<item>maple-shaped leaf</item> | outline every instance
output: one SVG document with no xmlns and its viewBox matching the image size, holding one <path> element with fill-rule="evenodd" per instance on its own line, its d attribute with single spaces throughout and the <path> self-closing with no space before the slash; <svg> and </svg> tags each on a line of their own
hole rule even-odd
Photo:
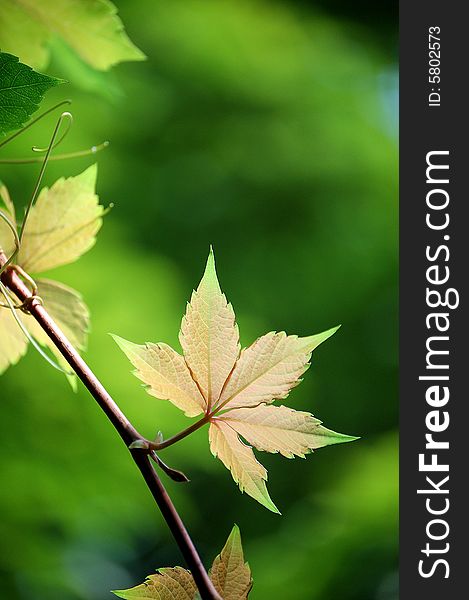
<svg viewBox="0 0 469 600">
<path fill-rule="evenodd" d="M 31 67 L 23 63 L 14 55 L 4 52 L 0 52 L 0 136 L 10 131 L 21 128 L 38 108 L 46 92 L 51 88 L 64 81 L 34 71 Z M 4 12 L 3 6 L 0 13 Z"/>
<path fill-rule="evenodd" d="M 54 37 L 59 37 L 79 55 L 81 59 L 97 70 L 107 70 L 114 65 L 123 61 L 136 61 L 145 59 L 145 55 L 132 43 L 125 31 L 114 4 L 109 0 L 2 0 L 2 9 L 0 13 L 0 38 L 4 49 L 15 51 L 25 61 L 38 68 L 45 68 L 49 61 L 49 44 Z"/>
<path fill-rule="evenodd" d="M 252 579 L 250 569 L 244 558 L 239 528 L 235 525 L 232 530 L 224 547 L 219 555 L 214 560 L 209 575 L 215 588 L 224 600 L 246 600 L 252 587 Z M 115 595 L 126 600 L 195 600 L 199 597 L 195 583 L 190 572 L 180 567 L 158 569 L 156 574 L 150 575 L 144 583 L 129 589 L 114 591 Z"/>
<path fill-rule="evenodd" d="M 209 411 L 219 398 L 225 383 L 237 360 L 240 350 L 238 329 L 233 308 L 227 301 L 220 288 L 216 273 L 214 256 L 212 250 L 209 255 L 205 271 L 199 286 L 193 293 L 185 315 L 182 321 L 179 339 L 184 353 L 185 360 L 201 392 L 206 400 L 206 407 Z"/>
<path fill-rule="evenodd" d="M 323 342 L 337 331 L 337 327 L 316 335 L 302 338 L 284 333 L 271 332 L 261 337 L 250 346 L 240 351 L 238 330 L 233 309 L 221 290 L 216 273 L 214 255 L 211 249 L 201 283 L 193 293 L 182 321 L 179 339 L 183 350 L 182 356 L 164 343 L 138 345 L 114 335 L 117 343 L 135 367 L 134 373 L 146 385 L 148 393 L 160 399 L 168 400 L 191 417 L 204 413 L 200 424 L 209 423 L 209 439 L 211 451 L 230 471 L 241 491 L 245 492 L 273 512 L 278 512 L 267 491 L 267 471 L 256 459 L 251 445 L 259 450 L 278 453 L 290 458 L 300 456 L 327 445 L 351 441 L 357 438 L 340 434 L 326 428 L 309 413 L 296 411 L 284 406 L 271 406 L 275 400 L 284 400 L 301 379 L 309 364 L 312 352 Z"/>
<path fill-rule="evenodd" d="M 97 166 L 93 165 L 77 176 L 59 180 L 49 188 L 44 188 L 32 208 L 24 228 L 22 243 L 15 263 L 30 275 L 73 262 L 93 246 L 102 223 L 103 209 L 95 192 Z M 53 280 L 37 278 L 36 282 L 38 295 L 51 316 L 73 345 L 80 351 L 85 348 L 89 326 L 89 312 L 79 293 L 71 288 Z M 10 365 L 15 364 L 27 350 L 28 342 L 10 309 L 0 306 L 0 374 Z M 49 348 L 55 355 L 61 365 L 67 368 L 63 358 L 32 316 L 17 311 L 17 315 L 31 336 L 40 344 Z M 11 231 L 4 221 L 0 220 L 0 248 L 8 257 L 14 248 L 14 239 Z M 0 186 L 0 196 L 4 205 L 3 211 L 12 224 L 16 226 L 15 210 L 5 187 Z M 73 386 L 76 378 L 69 377 Z"/>
</svg>

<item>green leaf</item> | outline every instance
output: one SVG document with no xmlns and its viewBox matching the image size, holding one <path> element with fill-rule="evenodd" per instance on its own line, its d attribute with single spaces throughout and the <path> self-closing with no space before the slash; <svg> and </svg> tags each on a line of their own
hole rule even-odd
<svg viewBox="0 0 469 600">
<path fill-rule="evenodd" d="M 16 56 L 1 52 L 0 57 L 0 134 L 4 135 L 7 132 L 21 128 L 38 108 L 46 91 L 64 81 L 36 72 L 30 67 L 20 62 Z"/>
<path fill-rule="evenodd" d="M 0 36 L 2 47 L 20 54 L 24 61 L 26 57 L 37 67 L 45 67 L 49 60 L 49 50 L 47 46 L 53 34 L 60 37 L 87 63 L 95 69 L 106 71 L 114 65 L 123 61 L 145 60 L 145 56 L 131 41 L 125 32 L 122 22 L 117 15 L 117 7 L 109 0 L 25 0 L 4 0 L 8 8 L 2 7 L 0 18 Z"/>
<path fill-rule="evenodd" d="M 88 63 L 83 60 L 62 38 L 55 36 L 51 41 L 49 46 L 54 58 L 54 69 L 72 82 L 74 87 L 102 98 L 107 102 L 115 104 L 122 100 L 124 96 L 122 87 L 118 80 L 118 75 L 114 70 L 104 71 L 97 70 Z"/>
<path fill-rule="evenodd" d="M 49 50 L 47 45 L 51 35 L 47 28 L 26 12 L 17 0 L 2 0 L 2 10 L 0 10 L 0 37 L 2 50 L 13 54 L 19 56 L 22 61 L 36 69 L 45 69 L 49 62 Z"/>
</svg>

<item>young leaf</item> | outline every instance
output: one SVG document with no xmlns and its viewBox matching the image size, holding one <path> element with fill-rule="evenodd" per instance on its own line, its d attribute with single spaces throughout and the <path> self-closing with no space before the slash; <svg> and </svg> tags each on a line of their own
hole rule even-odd
<svg viewBox="0 0 469 600">
<path fill-rule="evenodd" d="M 24 230 L 23 241 L 19 255 L 18 262 L 27 273 L 36 273 L 52 269 L 59 266 L 73 262 L 92 247 L 96 240 L 96 235 L 102 224 L 103 209 L 95 192 L 97 166 L 96 163 L 77 176 L 56 181 L 51 188 L 43 188 L 30 214 Z"/>
<path fill-rule="evenodd" d="M 220 288 L 216 274 L 214 256 L 211 249 L 205 271 L 197 290 L 193 292 L 191 300 L 181 324 L 180 341 L 187 364 L 199 386 L 206 400 L 209 411 L 219 397 L 225 381 L 232 370 L 239 355 L 239 334 L 232 306 L 227 301 Z"/>
<path fill-rule="evenodd" d="M 139 345 L 129 342 L 118 336 L 112 336 L 119 346 L 136 368 L 135 375 L 146 384 L 148 393 L 160 399 L 169 400 L 189 417 L 197 416 L 205 410 L 205 402 L 189 372 L 182 357 L 169 346 L 164 343 Z"/>
<path fill-rule="evenodd" d="M 242 442 L 235 431 L 223 420 L 213 420 L 209 429 L 209 441 L 212 454 L 220 459 L 227 469 L 229 469 L 235 482 L 239 485 L 241 492 L 245 492 L 255 499 L 261 504 L 273 512 L 280 514 L 270 497 L 266 487 L 267 473 L 266 469 L 257 461 L 251 448 Z"/>
<path fill-rule="evenodd" d="M 229 408 L 255 406 L 262 402 L 269 403 L 276 399 L 283 399 L 287 397 L 291 389 L 300 383 L 300 377 L 308 367 L 312 351 L 321 343 L 327 339 L 337 331 L 337 327 L 320 334 L 304 338 L 300 338 L 296 336 L 288 336 L 283 332 L 278 333 L 272 332 L 263 336 L 242 352 L 236 368 L 221 395 L 217 404 L 218 408 Z"/>
<path fill-rule="evenodd" d="M 148 576 L 144 583 L 128 590 L 117 590 L 113 592 L 117 597 L 127 600 L 194 600 L 197 593 L 197 588 L 190 572 L 180 567 L 173 568 L 163 568 L 158 570 L 156 574 Z"/>
<path fill-rule="evenodd" d="M 38 289 L 38 294 L 42 299 L 50 315 L 67 337 L 74 347 L 80 350 L 84 349 L 86 345 L 86 341 L 89 324 L 89 312 L 80 294 L 71 288 L 61 283 L 46 279 L 39 279 L 36 281 Z M 35 333 L 36 339 L 39 339 L 39 331 L 37 336 Z M 39 328 L 41 335 L 45 333 Z M 28 328 L 33 331 L 32 325 Z M 33 322 L 38 325 L 36 321 Z"/>
<path fill-rule="evenodd" d="M 351 436 L 345 436 L 326 429 L 310 413 L 300 412 L 281 406 L 268 406 L 275 400 L 285 399 L 308 367 L 312 352 L 324 341 L 337 331 L 337 327 L 313 336 L 301 338 L 273 332 L 267 334 L 239 353 L 239 337 L 233 309 L 221 291 L 216 274 L 214 257 L 211 249 L 203 277 L 189 304 L 181 325 L 180 340 L 184 354 L 184 358 L 164 344 L 148 344 L 140 346 L 116 337 L 116 341 L 135 367 L 137 377 L 147 384 L 149 393 L 161 399 L 168 399 L 191 417 L 204 412 L 204 417 L 200 424 L 210 423 L 209 438 L 212 454 L 220 459 L 229 470 L 241 489 L 273 512 L 279 512 L 270 498 L 266 487 L 267 471 L 255 458 L 252 448 L 241 440 L 240 435 L 259 450 L 282 453 L 286 457 L 302 456 L 316 448 L 357 439 Z"/>
<path fill-rule="evenodd" d="M 16 56 L 0 51 L 0 136 L 10 131 L 21 128 L 38 108 L 47 90 L 63 82 L 64 81 L 36 72 L 30 67 L 20 62 Z"/>
<path fill-rule="evenodd" d="M 246 600 L 252 587 L 252 581 L 251 572 L 248 564 L 244 561 L 244 557 L 239 528 L 235 524 L 225 545 L 220 554 L 214 560 L 210 573 L 210 577 L 216 589 L 224 600 Z"/>
<path fill-rule="evenodd" d="M 20 252 L 15 263 L 31 274 L 74 261 L 95 244 L 97 232 L 102 224 L 103 207 L 98 204 L 98 198 L 95 193 L 96 169 L 96 164 L 77 176 L 59 180 L 49 189 L 42 189 L 36 204 L 32 208 L 25 226 L 23 240 Z M 89 327 L 89 312 L 79 293 L 67 286 L 48 279 L 37 279 L 37 294 L 42 300 L 45 307 L 72 344 L 80 351 L 85 349 Z M 11 364 L 15 364 L 26 351 L 27 341 L 9 309 L 0 307 L 0 374 Z M 30 335 L 40 344 L 51 350 L 65 370 L 69 370 L 68 365 L 33 317 L 18 311 L 18 315 Z M 8 228 L 2 227 L 0 222 L 0 249 L 7 253 L 11 249 L 12 235 Z M 12 224 L 16 226 L 13 206 L 4 186 L 0 192 Z M 70 376 L 69 381 L 75 387 L 75 376 Z"/>
<path fill-rule="evenodd" d="M 28 342 L 25 336 L 19 327 L 13 316 L 8 308 L 0 307 L 0 374 L 2 374 L 8 367 L 17 363 L 27 350 Z M 0 302 L 5 303 L 2 292 L 0 292 Z"/>
<path fill-rule="evenodd" d="M 248 564 L 244 562 L 244 558 L 239 528 L 235 525 L 222 551 L 215 559 L 209 574 L 215 588 L 224 600 L 247 600 L 252 584 L 251 572 Z M 156 574 L 148 576 L 143 584 L 134 587 L 126 590 L 119 590 L 112 592 L 117 596 L 126 600 L 194 600 L 199 597 L 195 583 L 190 572 L 180 567 L 158 569 Z"/>
<path fill-rule="evenodd" d="M 16 223 L 15 209 L 7 188 L 0 181 L 0 199 L 3 204 L 13 223 Z"/>
<path fill-rule="evenodd" d="M 0 245 L 7 256 L 11 255 L 15 249 L 15 238 L 10 226 L 4 219 L 0 217 Z M 16 225 L 16 221 L 14 205 L 11 201 L 7 188 L 0 183 L 0 210 L 14 228 Z"/>
<path fill-rule="evenodd" d="M 38 67 L 45 67 L 48 61 L 48 53 L 47 44 L 53 35 L 61 37 L 83 60 L 97 70 L 107 70 L 114 65 L 123 61 L 145 60 L 145 55 L 132 43 L 125 32 L 122 22 L 118 16 L 116 6 L 109 0 L 26 0 L 6 0 L 7 5 L 1 13 L 8 13 L 0 17 L 0 35 L 3 47 L 16 50 L 25 60 L 27 55 L 21 55 L 20 50 L 24 49 L 29 58 L 36 61 Z M 22 42 L 26 34 L 30 37 L 28 47 Z"/>
<path fill-rule="evenodd" d="M 86 347 L 90 318 L 89 311 L 80 294 L 71 288 L 55 281 L 44 279 L 37 279 L 38 293 L 50 315 L 74 347 L 82 352 Z M 61 367 L 66 371 L 70 370 L 68 364 L 50 339 L 32 316 L 28 315 L 22 315 L 20 317 L 30 333 L 38 343 L 46 347 L 53 353 Z M 70 383 L 75 390 L 76 387 L 76 377 L 72 374 L 69 378 Z"/>
<path fill-rule="evenodd" d="M 310 413 L 293 410 L 284 406 L 269 406 L 262 404 L 254 408 L 244 408 L 231 410 L 217 418 L 226 423 L 251 444 L 259 450 L 274 453 L 279 453 L 288 458 L 303 457 L 311 451 L 331 444 L 350 441 L 357 438 L 336 433 L 325 428 Z"/>
</svg>

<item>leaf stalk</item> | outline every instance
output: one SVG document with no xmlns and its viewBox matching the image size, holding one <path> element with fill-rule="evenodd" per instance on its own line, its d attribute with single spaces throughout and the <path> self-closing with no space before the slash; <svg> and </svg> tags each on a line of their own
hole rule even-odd
<svg viewBox="0 0 469 600">
<path fill-rule="evenodd" d="M 171 437 L 166 440 L 159 442 L 152 441 L 146 440 L 148 444 L 148 449 L 156 451 L 162 450 L 174 444 L 187 437 L 202 427 L 210 421 L 211 415 L 204 415 L 201 419 L 197 421 L 190 426 Z"/>
</svg>

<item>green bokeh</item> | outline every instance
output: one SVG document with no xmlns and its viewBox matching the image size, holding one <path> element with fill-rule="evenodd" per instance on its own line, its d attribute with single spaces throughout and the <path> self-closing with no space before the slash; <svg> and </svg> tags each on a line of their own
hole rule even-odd
<svg viewBox="0 0 469 600">
<path fill-rule="evenodd" d="M 236 311 L 244 345 L 270 329 L 308 336 L 342 322 L 341 330 L 318 350 L 301 386 L 292 392 L 288 405 L 310 411 L 336 431 L 363 436 L 359 442 L 320 450 L 305 461 L 264 454 L 258 455 L 269 471 L 269 490 L 284 516 L 273 515 L 238 491 L 228 472 L 209 453 L 206 429 L 165 452 L 166 461 L 190 475 L 190 485 L 166 484 L 208 565 L 222 546 L 234 522 L 240 525 L 246 555 L 254 574 L 253 600 L 396 600 L 397 540 L 397 218 L 396 89 L 393 14 L 370 18 L 348 15 L 338 2 L 314 4 L 230 0 L 116 2 L 131 38 L 149 55 L 146 62 L 121 65 L 105 76 L 91 71 L 57 43 L 48 73 L 73 82 L 49 94 L 46 105 L 70 96 L 76 124 L 62 146 L 64 151 L 84 148 L 109 138 L 111 147 L 99 156 L 98 191 L 104 204 L 114 203 L 95 248 L 77 263 L 53 272 L 53 276 L 81 290 L 92 311 L 92 330 L 86 359 L 140 431 L 150 437 L 160 428 L 168 436 L 186 425 L 188 420 L 168 403 L 156 401 L 144 392 L 108 332 L 136 341 L 164 341 L 178 347 L 177 332 L 186 301 L 201 276 L 210 243 L 214 245 L 221 284 Z M 84 389 L 73 395 L 65 379 L 32 352 L 1 378 L 0 596 L 14 600 L 99 600 L 112 597 L 107 591 L 136 584 L 158 566 L 181 564 L 181 557 L 124 447 Z M 18 207 L 26 204 L 38 167 L 1 167 L 0 172 Z M 46 144 L 54 120 L 49 119 L 2 151 L 5 157 L 26 155 L 33 144 Z M 50 164 L 44 183 L 84 170 L 91 158 Z"/>
</svg>

